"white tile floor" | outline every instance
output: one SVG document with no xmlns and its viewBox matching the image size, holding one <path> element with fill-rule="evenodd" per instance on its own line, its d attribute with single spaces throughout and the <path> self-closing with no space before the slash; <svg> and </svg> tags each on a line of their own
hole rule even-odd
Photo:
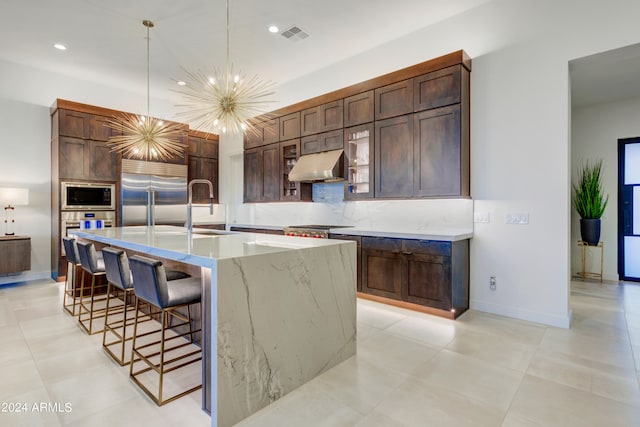
<svg viewBox="0 0 640 427">
<path fill-rule="evenodd" d="M 455 322 L 366 301 L 358 301 L 358 354 L 238 424 L 242 426 L 510 426 L 640 426 L 640 390 L 638 381 L 640 362 L 640 284 L 607 285 L 572 282 L 573 325 L 569 331 L 472 311 L 468 311 Z M 101 350 L 101 335 L 87 336 L 61 307 L 61 284 L 45 281 L 0 288 L 0 426 L 176 426 L 210 426 L 210 418 L 200 410 L 201 391 L 159 408 L 128 380 L 128 368 L 118 366 Z M 50 404 L 48 408 L 39 408 L 40 403 Z"/>
</svg>

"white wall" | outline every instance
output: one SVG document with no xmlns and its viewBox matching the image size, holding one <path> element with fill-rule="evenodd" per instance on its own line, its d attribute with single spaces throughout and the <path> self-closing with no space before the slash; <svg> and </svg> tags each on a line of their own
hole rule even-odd
<svg viewBox="0 0 640 427">
<path fill-rule="evenodd" d="M 458 16 L 279 87 L 277 93 L 281 106 L 299 101 L 463 48 L 473 59 L 471 78 L 471 179 L 476 211 L 488 212 L 492 220 L 487 224 L 476 224 L 471 246 L 471 306 L 476 309 L 563 327 L 570 324 L 569 295 L 571 240 L 570 171 L 571 158 L 568 62 L 573 59 L 639 42 L 635 19 L 640 11 L 640 3 L 620 0 L 606 2 L 585 2 L 577 0 L 497 0 Z M 510 212 L 528 212 L 531 219 L 529 225 L 506 225 L 503 217 Z M 488 285 L 489 276 L 497 276 L 497 291 L 491 291 Z"/>
<path fill-rule="evenodd" d="M 5 61 L 0 62 L 0 186 L 24 187 L 29 189 L 29 205 L 16 207 L 15 212 L 16 225 L 15 230 L 16 234 L 30 235 L 32 239 L 32 267 L 30 271 L 16 275 L 0 277 L 0 284 L 50 277 L 51 200 L 50 139 L 51 132 L 49 107 L 58 98 L 136 113 L 146 111 L 146 98 L 143 87 L 141 94 L 125 92 L 118 89 L 73 79 L 60 75 Z M 173 114 L 171 103 L 163 100 L 152 100 L 152 113 L 158 116 L 171 118 Z"/>
<path fill-rule="evenodd" d="M 31 237 L 31 270 L 17 275 L 0 276 L 0 284 L 50 277 L 50 225 L 51 221 L 50 210 L 50 158 L 46 150 L 49 144 L 41 144 L 50 138 L 49 114 L 48 108 L 16 101 L 0 99 L 0 141 L 1 146 L 0 165 L 0 187 L 12 187 L 27 188 L 29 192 L 29 206 L 16 206 L 14 212 L 15 224 L 14 231 L 16 235 L 27 235 Z M 5 234 L 4 222 L 0 234 Z"/>
<path fill-rule="evenodd" d="M 609 195 L 609 202 L 601 223 L 601 240 L 604 244 L 604 261 L 603 272 L 605 280 L 618 280 L 617 262 L 618 252 L 617 242 L 618 224 L 618 139 L 636 137 L 640 136 L 640 97 L 627 100 L 579 108 L 575 108 L 572 112 L 572 177 L 575 182 L 577 168 L 583 161 L 590 160 L 603 159 L 603 173 L 602 178 L 604 191 Z M 571 233 L 571 245 L 575 246 L 575 242 L 580 240 L 579 217 L 572 208 Z M 600 254 L 594 250 L 588 250 L 587 271 L 599 271 Z M 581 264 L 580 251 L 573 249 L 571 260 L 571 270 L 573 274 L 581 270 Z"/>
</svg>

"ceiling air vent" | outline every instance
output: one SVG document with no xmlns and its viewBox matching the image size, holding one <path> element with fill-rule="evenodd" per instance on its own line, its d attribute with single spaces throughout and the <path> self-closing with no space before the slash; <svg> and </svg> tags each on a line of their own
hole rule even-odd
<svg viewBox="0 0 640 427">
<path fill-rule="evenodd" d="M 296 25 L 294 25 L 289 28 L 281 33 L 281 35 L 290 40 L 295 42 L 301 40 L 305 39 L 310 36 L 309 35 L 309 34 Z"/>
</svg>

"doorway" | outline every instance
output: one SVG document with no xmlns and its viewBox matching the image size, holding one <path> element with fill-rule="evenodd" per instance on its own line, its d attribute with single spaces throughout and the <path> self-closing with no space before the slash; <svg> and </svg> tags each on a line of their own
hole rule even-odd
<svg viewBox="0 0 640 427">
<path fill-rule="evenodd" d="M 618 234 L 618 273 L 621 280 L 634 281 L 640 282 L 640 137 L 618 140 Z"/>
</svg>

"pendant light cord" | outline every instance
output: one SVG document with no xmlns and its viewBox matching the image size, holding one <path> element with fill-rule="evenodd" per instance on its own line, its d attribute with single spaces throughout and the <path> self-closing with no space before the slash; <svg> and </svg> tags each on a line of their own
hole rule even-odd
<svg viewBox="0 0 640 427">
<path fill-rule="evenodd" d="M 147 29 L 147 120 L 151 119 L 150 118 L 150 40 L 149 31 L 150 25 L 154 25 L 152 23 L 150 24 L 145 24 L 145 25 Z"/>
<path fill-rule="evenodd" d="M 229 50 L 230 52 L 229 43 L 229 0 L 226 0 L 226 65 L 227 71 L 228 73 L 229 65 Z"/>
</svg>

